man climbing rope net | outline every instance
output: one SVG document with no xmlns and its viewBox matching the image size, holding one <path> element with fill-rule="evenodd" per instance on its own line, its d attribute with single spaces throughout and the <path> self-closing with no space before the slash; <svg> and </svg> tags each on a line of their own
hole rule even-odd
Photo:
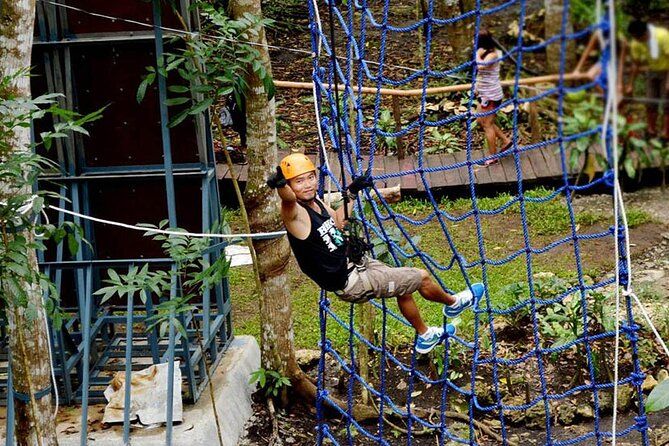
<svg viewBox="0 0 669 446">
<path fill-rule="evenodd" d="M 446 292 L 431 279 L 426 270 L 409 267 L 391 267 L 366 255 L 352 256 L 350 248 L 351 242 L 342 232 L 347 222 L 345 216 L 351 212 L 355 198 L 360 191 L 372 185 L 372 179 L 366 174 L 353 179 L 346 192 L 351 200 L 336 211 L 316 197 L 318 183 L 314 164 L 305 155 L 296 153 L 286 156 L 267 181 L 268 186 L 277 190 L 281 200 L 281 217 L 286 228 L 290 244 L 301 270 L 322 288 L 335 294 L 344 301 L 354 303 L 364 303 L 373 298 L 396 298 L 401 312 L 417 332 L 416 351 L 423 354 L 432 350 L 446 335 L 443 327 L 428 327 L 423 320 L 412 295 L 416 291 L 427 300 L 443 304 L 443 315 L 452 318 L 458 316 L 462 311 L 475 305 L 482 296 L 484 289 L 482 284 L 476 283 L 468 289 L 453 295 Z M 446 334 L 455 335 L 455 326 L 446 323 Z M 351 257 L 360 257 L 356 262 Z"/>
</svg>

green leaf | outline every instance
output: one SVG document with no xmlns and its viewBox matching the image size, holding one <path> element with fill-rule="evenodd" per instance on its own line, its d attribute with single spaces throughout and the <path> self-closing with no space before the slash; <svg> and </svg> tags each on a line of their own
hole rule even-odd
<svg viewBox="0 0 669 446">
<path fill-rule="evenodd" d="M 22 264 L 12 263 L 10 263 L 6 265 L 7 269 L 8 269 L 13 272 L 17 275 L 21 277 L 25 277 L 29 275 L 30 272 L 28 268 Z"/>
<path fill-rule="evenodd" d="M 172 98 L 168 99 L 165 101 L 165 105 L 170 106 L 181 105 L 186 103 L 191 99 L 187 97 L 178 97 L 176 98 Z"/>
<path fill-rule="evenodd" d="M 107 271 L 108 275 L 111 279 L 113 281 L 117 283 L 119 283 L 121 282 L 119 277 L 115 270 L 111 269 L 108 269 Z"/>
<path fill-rule="evenodd" d="M 79 249 L 79 243 L 75 235 L 73 234 L 68 234 L 67 239 L 68 245 L 68 249 L 71 255 L 74 256 L 76 255 Z"/>
<path fill-rule="evenodd" d="M 173 85 L 168 87 L 168 91 L 175 93 L 186 93 L 190 91 L 188 87 L 181 85 Z"/>
<path fill-rule="evenodd" d="M 189 115 L 189 110 L 187 109 L 182 111 L 173 118 L 170 120 L 169 127 L 171 128 L 175 127 L 186 119 Z M 149 233 L 145 234 L 148 235 L 152 235 Z"/>
<path fill-rule="evenodd" d="M 136 98 L 136 99 L 138 103 L 142 102 L 143 98 L 145 97 L 146 91 L 149 85 L 151 85 L 155 79 L 155 74 L 151 73 L 152 74 L 147 75 L 144 79 L 140 84 L 137 91 Z"/>
<path fill-rule="evenodd" d="M 212 98 L 207 98 L 201 102 L 196 106 L 190 110 L 189 110 L 188 114 L 192 115 L 196 115 L 202 112 L 210 107 L 213 103 L 214 102 Z"/>
<path fill-rule="evenodd" d="M 665 379 L 658 384 L 650 393 L 646 402 L 646 412 L 656 412 L 664 409 L 669 407 L 669 379 Z"/>
<path fill-rule="evenodd" d="M 635 174 L 636 174 L 636 170 L 634 166 L 633 160 L 631 158 L 627 158 L 624 162 L 624 168 L 629 178 L 634 178 Z"/>
</svg>

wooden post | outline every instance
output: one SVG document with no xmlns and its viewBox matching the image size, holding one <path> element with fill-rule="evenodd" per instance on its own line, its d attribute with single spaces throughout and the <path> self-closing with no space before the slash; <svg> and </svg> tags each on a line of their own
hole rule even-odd
<svg viewBox="0 0 669 446">
<path fill-rule="evenodd" d="M 362 336 L 373 343 L 375 314 L 375 309 L 370 303 L 366 303 L 359 306 L 360 314 L 358 320 L 359 330 Z M 369 382 L 369 350 L 366 344 L 360 341 L 358 351 L 358 359 L 360 376 L 365 382 Z M 363 385 L 362 390 L 362 405 L 368 405 L 369 392 Z"/>
<path fill-rule="evenodd" d="M 531 142 L 535 143 L 540 141 L 542 136 L 542 128 L 541 123 L 539 117 L 538 107 L 536 101 L 529 102 L 529 123 L 531 130 Z"/>
<path fill-rule="evenodd" d="M 399 102 L 399 96 L 392 96 L 392 103 L 393 115 L 395 122 L 395 132 L 402 130 L 401 113 Z M 397 156 L 399 160 L 404 159 L 405 155 L 405 149 L 403 139 L 400 135 L 397 138 Z"/>
</svg>

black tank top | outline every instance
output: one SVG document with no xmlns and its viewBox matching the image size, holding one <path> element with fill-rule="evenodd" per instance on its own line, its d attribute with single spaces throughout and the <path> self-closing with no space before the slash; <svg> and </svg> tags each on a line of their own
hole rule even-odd
<svg viewBox="0 0 669 446">
<path fill-rule="evenodd" d="M 288 239 L 299 266 L 303 272 L 321 287 L 328 291 L 342 290 L 345 286 L 347 279 L 347 261 L 345 241 L 342 233 L 336 226 L 334 220 L 320 201 L 315 199 L 321 211 L 320 213 L 305 205 L 298 203 L 306 209 L 310 219 L 311 229 L 307 238 L 302 241 L 288 232 Z"/>
</svg>

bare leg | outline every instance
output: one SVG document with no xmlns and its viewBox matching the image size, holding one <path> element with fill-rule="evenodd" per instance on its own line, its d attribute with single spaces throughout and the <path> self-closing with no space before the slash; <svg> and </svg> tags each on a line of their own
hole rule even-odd
<svg viewBox="0 0 669 446">
<path fill-rule="evenodd" d="M 504 147 L 511 142 L 511 139 L 505 135 L 503 131 L 495 124 L 493 124 L 496 136 L 503 141 L 503 143 L 501 147 Z"/>
<path fill-rule="evenodd" d="M 397 297 L 398 306 L 402 314 L 416 330 L 419 335 L 424 334 L 428 328 L 423 321 L 414 299 L 410 293 L 402 296 Z"/>
<path fill-rule="evenodd" d="M 477 118 L 477 122 L 482 128 L 485 134 L 488 146 L 488 150 L 490 155 L 497 153 L 497 149 L 496 140 L 497 136 L 494 129 L 494 120 L 496 115 L 490 115 Z M 478 105 L 476 112 L 481 113 L 488 111 L 480 105 Z"/>
<path fill-rule="evenodd" d="M 497 148 L 496 141 L 497 137 L 491 117 L 486 116 L 482 118 L 478 118 L 478 122 L 483 128 L 488 145 L 489 154 L 493 155 L 497 152 Z"/>
<path fill-rule="evenodd" d="M 418 291 L 422 297 L 429 301 L 436 302 L 446 305 L 451 305 L 457 301 L 453 296 L 446 292 L 436 283 L 432 279 L 426 271 L 422 270 L 423 275 L 421 285 Z"/>
</svg>

